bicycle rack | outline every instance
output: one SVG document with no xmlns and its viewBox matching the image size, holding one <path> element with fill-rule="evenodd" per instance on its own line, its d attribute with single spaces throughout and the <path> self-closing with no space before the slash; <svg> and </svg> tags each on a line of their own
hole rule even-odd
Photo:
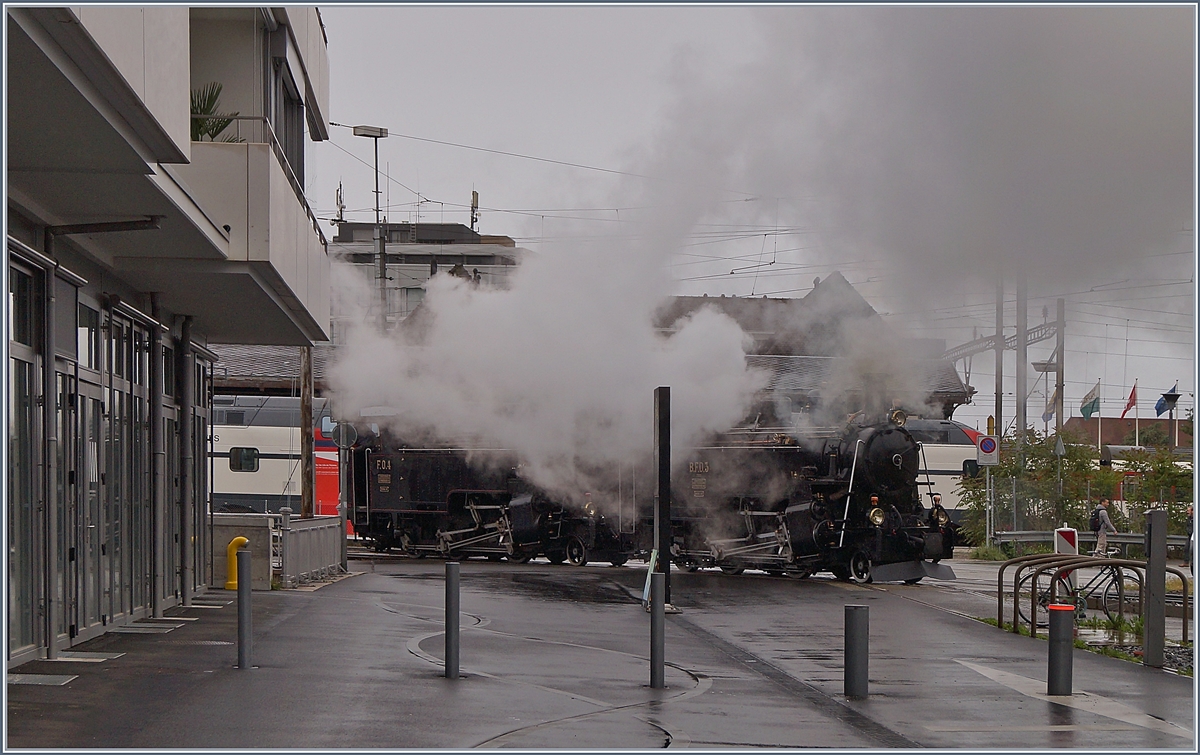
<svg viewBox="0 0 1200 755">
<path fill-rule="evenodd" d="M 1000 565 L 997 577 L 997 626 L 1003 629 L 1004 597 L 1004 575 L 1009 566 L 1016 566 L 1013 578 L 1013 592 L 1012 633 L 1019 633 L 1020 622 L 1018 589 L 1023 575 L 1027 570 L 1032 569 L 1030 605 L 1030 637 L 1037 637 L 1036 617 L 1037 595 L 1037 583 L 1040 575 L 1055 568 L 1050 584 L 1050 595 L 1052 600 L 1057 598 L 1056 592 L 1057 584 L 1066 573 L 1087 566 L 1114 566 L 1119 568 L 1119 578 L 1123 578 L 1122 568 L 1131 569 L 1139 584 L 1139 615 L 1144 615 L 1144 571 L 1147 565 L 1146 561 L 1100 558 L 1087 555 L 1065 554 L 1035 554 L 1011 559 Z M 1166 571 L 1179 577 L 1183 586 L 1183 616 L 1182 639 L 1185 643 L 1188 637 L 1187 616 L 1190 597 L 1188 586 L 1189 582 L 1181 570 L 1167 565 Z M 1123 590 L 1118 583 L 1122 601 L 1118 611 L 1124 614 Z"/>
<path fill-rule="evenodd" d="M 1003 617 L 1004 599 L 1004 573 L 1009 566 L 1018 566 L 1014 581 L 1013 599 L 1014 603 L 1012 628 L 1013 633 L 1019 633 L 1018 626 L 1017 602 L 1016 586 L 1019 584 L 1021 573 L 1027 566 L 1037 562 L 1044 562 L 1069 557 L 1069 554 L 1031 554 L 1010 559 L 1002 563 L 999 569 L 997 577 L 997 626 L 1002 629 L 1004 621 Z"/>
<path fill-rule="evenodd" d="M 1085 566 L 1114 566 L 1135 569 L 1140 586 L 1145 584 L 1144 571 L 1147 564 L 1143 561 L 1136 561 L 1124 559 L 1102 559 L 1091 556 L 1078 556 L 1068 555 L 1060 562 L 1050 562 L 1038 565 L 1032 574 L 1030 610 L 1030 637 L 1037 637 L 1036 618 L 1037 594 L 1038 577 L 1056 568 L 1055 577 Z M 1056 599 L 1056 583 L 1052 577 L 1049 587 L 1051 601 Z M 1140 597 L 1143 591 L 1139 589 Z M 1014 585 L 1014 595 L 1016 590 Z"/>
<path fill-rule="evenodd" d="M 1167 565 L 1166 571 L 1175 574 L 1181 579 L 1183 599 L 1181 642 L 1187 643 L 1188 633 L 1189 596 L 1188 583 L 1181 570 Z M 1131 561 L 1123 559 L 1099 559 L 1095 565 L 1100 566 L 1114 565 L 1119 567 L 1129 565 L 1136 570 L 1145 569 L 1146 561 Z M 1139 615 L 1145 616 L 1145 585 L 1144 574 L 1139 573 Z M 1050 582 L 1051 599 L 1055 598 L 1055 589 L 1057 582 L 1067 568 L 1057 570 Z M 1121 609 L 1123 615 L 1123 601 Z"/>
</svg>

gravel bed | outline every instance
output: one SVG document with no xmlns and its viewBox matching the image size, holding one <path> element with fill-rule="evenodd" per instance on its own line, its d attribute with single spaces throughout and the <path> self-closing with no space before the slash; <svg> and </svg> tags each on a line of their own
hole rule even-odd
<svg viewBox="0 0 1200 755">
<path fill-rule="evenodd" d="M 1164 648 L 1164 668 L 1179 672 L 1184 670 L 1193 668 L 1194 660 L 1194 648 L 1168 644 Z M 1108 645 L 1107 647 L 1141 658 L 1142 645 Z"/>
</svg>

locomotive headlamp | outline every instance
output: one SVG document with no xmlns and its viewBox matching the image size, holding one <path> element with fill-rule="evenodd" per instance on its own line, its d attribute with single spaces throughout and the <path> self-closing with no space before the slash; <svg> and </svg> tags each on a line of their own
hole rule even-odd
<svg viewBox="0 0 1200 755">
<path fill-rule="evenodd" d="M 949 522 L 950 518 L 947 512 L 943 509 L 939 507 L 934 514 L 939 525 L 945 525 Z"/>
<path fill-rule="evenodd" d="M 885 519 L 885 513 L 880 507 L 874 507 L 868 513 L 868 518 L 871 523 L 876 526 L 882 525 Z"/>
</svg>

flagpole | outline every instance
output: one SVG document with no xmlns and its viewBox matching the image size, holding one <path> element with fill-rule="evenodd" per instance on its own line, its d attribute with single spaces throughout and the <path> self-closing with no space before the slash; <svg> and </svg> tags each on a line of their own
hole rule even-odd
<svg viewBox="0 0 1200 755">
<path fill-rule="evenodd" d="M 1138 403 L 1135 396 L 1134 408 L 1135 410 L 1135 446 L 1140 446 L 1139 425 L 1139 418 Z M 1136 390 L 1138 379 L 1135 378 L 1134 390 Z"/>
</svg>

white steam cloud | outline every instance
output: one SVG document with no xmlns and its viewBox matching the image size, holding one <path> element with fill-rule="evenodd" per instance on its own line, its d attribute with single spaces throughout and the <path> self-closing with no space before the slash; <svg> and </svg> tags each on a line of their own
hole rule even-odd
<svg viewBox="0 0 1200 755">
<path fill-rule="evenodd" d="M 527 258 L 504 290 L 475 287 L 445 275 L 431 282 L 423 305 L 429 316 L 420 334 L 380 334 L 368 325 L 352 331 L 328 376 L 345 417 L 377 404 L 395 408 L 387 429 L 410 440 L 451 442 L 467 438 L 519 453 L 534 481 L 568 498 L 595 486 L 594 470 L 644 457 L 652 443 L 652 388 L 672 386 L 675 445 L 681 448 L 742 419 L 763 379 L 745 369 L 746 336 L 728 316 L 700 310 L 668 339 L 653 330 L 653 312 L 675 289 L 666 270 L 701 223 L 778 225 L 812 231 L 811 255 L 824 261 L 876 259 L 899 301 L 938 300 L 963 282 L 991 281 L 998 270 L 1028 273 L 1032 290 L 1074 285 L 1085 272 L 1168 248 L 1193 216 L 1195 8 L 1153 7 L 772 8 L 763 10 L 762 55 L 737 69 L 708 75 L 695 57 L 679 57 L 675 100 L 657 138 L 627 168 L 662 181 L 625 180 L 609 206 L 646 208 L 634 227 L 621 215 L 626 237 L 594 240 L 594 228 Z M 897 369 L 905 354 L 896 341 L 850 327 L 841 332 L 852 375 L 893 374 L 885 390 L 911 402 L 924 385 Z M 342 311 L 373 297 L 361 278 L 341 274 Z"/>
<path fill-rule="evenodd" d="M 746 336 L 730 317 L 705 309 L 680 324 L 669 339 L 652 328 L 652 313 L 666 292 L 654 284 L 661 281 L 662 256 L 607 253 L 598 245 L 580 245 L 565 253 L 532 256 L 520 266 L 507 289 L 480 287 L 443 273 L 429 281 L 420 328 L 402 328 L 383 336 L 370 324 L 352 329 L 330 369 L 330 380 L 343 416 L 353 417 L 367 407 L 388 406 L 396 415 L 371 419 L 409 442 L 512 449 L 524 463 L 523 475 L 560 497 L 576 499 L 616 477 L 617 465 L 642 461 L 653 448 L 653 389 L 663 384 L 672 388 L 673 443 L 687 445 L 710 433 L 727 429 L 741 419 L 762 380 L 745 366 Z M 334 281 L 345 306 L 372 300 L 364 279 L 342 268 Z"/>
</svg>

